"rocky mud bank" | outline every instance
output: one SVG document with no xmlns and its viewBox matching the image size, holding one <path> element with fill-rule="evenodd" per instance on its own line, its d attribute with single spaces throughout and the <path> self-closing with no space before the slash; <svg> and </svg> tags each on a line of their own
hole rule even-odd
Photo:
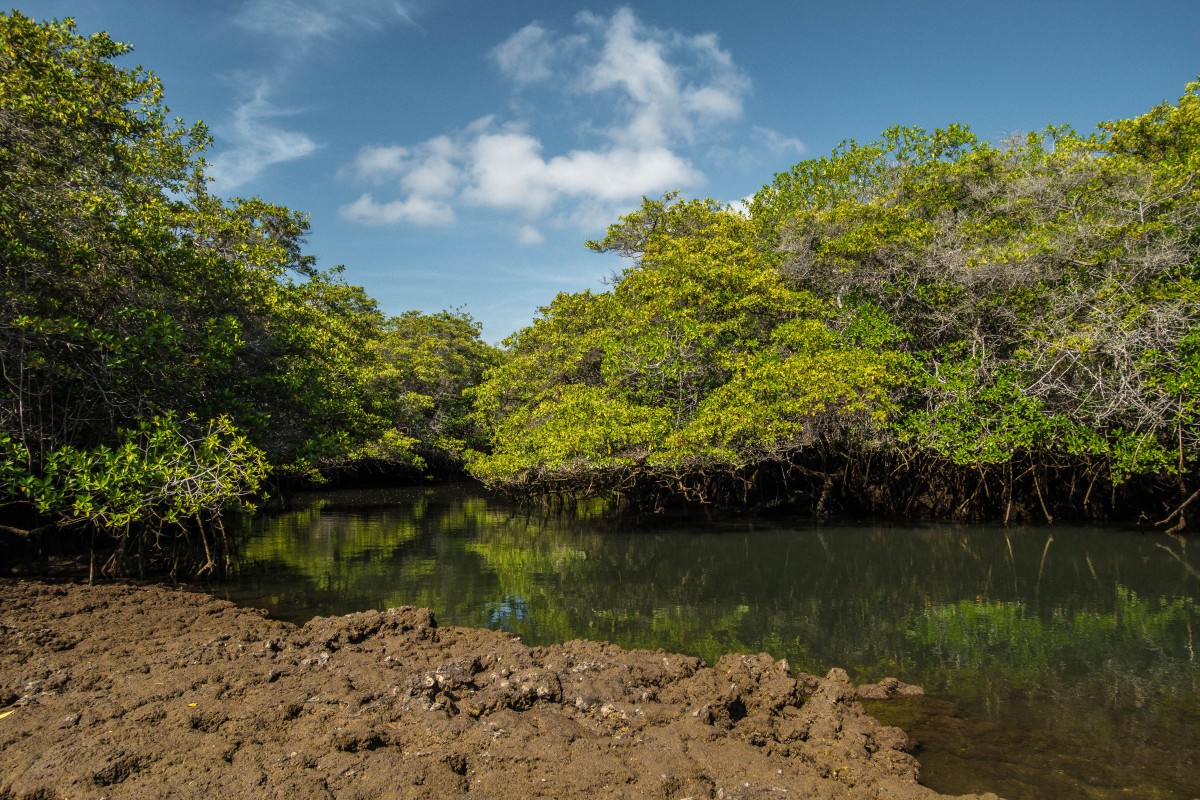
<svg viewBox="0 0 1200 800">
<path fill-rule="evenodd" d="M 896 682 L 854 687 L 841 669 L 820 677 L 798 674 L 766 655 L 725 657 L 710 668 L 696 658 L 581 641 L 532 648 L 501 632 L 437 626 L 429 611 L 410 607 L 313 620 L 301 628 L 199 593 L 158 587 L 58 585 L 26 580 L 2 580 L 0 584 L 0 800 L 67 798 L 694 798 L 878 798 L 930 800 L 942 796 L 917 783 L 919 764 L 906 750 L 907 735 L 865 715 L 857 699 L 920 691 Z"/>
</svg>

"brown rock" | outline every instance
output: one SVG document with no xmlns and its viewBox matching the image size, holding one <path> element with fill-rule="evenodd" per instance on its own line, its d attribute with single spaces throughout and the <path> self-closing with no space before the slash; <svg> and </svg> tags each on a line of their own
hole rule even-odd
<svg viewBox="0 0 1200 800">
<path fill-rule="evenodd" d="M 938 794 L 917 784 L 918 762 L 904 750 L 907 736 L 864 715 L 858 696 L 895 695 L 915 689 L 896 682 L 855 688 L 841 669 L 822 677 L 791 674 L 787 664 L 765 656 L 725 656 L 712 668 L 691 657 L 583 642 L 533 649 L 500 632 L 438 627 L 428 610 L 404 608 L 314 620 L 300 628 L 201 594 L 161 588 L 59 586 L 0 580 L 0 798 L 406 798 L 751 798 L 787 796 L 811 798 L 937 798 Z"/>
</svg>

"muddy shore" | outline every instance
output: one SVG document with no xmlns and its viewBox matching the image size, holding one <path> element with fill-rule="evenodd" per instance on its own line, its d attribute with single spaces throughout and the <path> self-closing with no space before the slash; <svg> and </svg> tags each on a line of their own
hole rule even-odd
<svg viewBox="0 0 1200 800">
<path fill-rule="evenodd" d="M 787 665 L 765 656 L 727 656 L 710 668 L 695 658 L 580 641 L 533 648 L 502 632 L 438 626 L 428 610 L 405 608 L 313 620 L 301 628 L 199 593 L 156 587 L 60 585 L 0 579 L 0 800 L 67 798 L 453 798 L 881 798 L 930 800 L 941 796 L 917 783 L 919 764 L 906 750 L 907 736 L 866 716 L 857 699 L 918 691 L 894 682 L 855 688 L 840 669 L 824 677 L 791 674 Z"/>
</svg>

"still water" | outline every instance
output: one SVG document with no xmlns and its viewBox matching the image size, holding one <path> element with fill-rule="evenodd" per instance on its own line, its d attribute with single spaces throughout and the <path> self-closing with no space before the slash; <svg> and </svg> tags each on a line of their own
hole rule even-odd
<svg viewBox="0 0 1200 800">
<path fill-rule="evenodd" d="M 801 670 L 820 674 L 841 665 L 859 682 L 891 676 L 926 687 L 926 699 L 870 706 L 872 714 L 908 730 L 919 741 L 923 783 L 946 793 L 992 790 L 1011 800 L 1030 798 L 1200 798 L 1200 558 L 1198 541 L 1122 530 L 1061 526 L 1028 528 L 949 525 L 822 525 L 781 518 L 683 519 L 622 516 L 598 501 L 555 513 L 523 509 L 467 485 L 399 490 L 320 493 L 293 498 L 289 510 L 245 519 L 239 570 L 217 593 L 290 620 L 400 605 L 430 606 L 440 623 L 505 629 L 536 645 L 585 638 L 693 654 L 714 662 L 722 653 L 766 651 Z"/>
</svg>

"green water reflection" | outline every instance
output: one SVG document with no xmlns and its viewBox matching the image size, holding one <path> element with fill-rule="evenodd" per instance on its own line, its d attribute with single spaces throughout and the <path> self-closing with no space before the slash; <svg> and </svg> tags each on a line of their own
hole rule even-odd
<svg viewBox="0 0 1200 800">
<path fill-rule="evenodd" d="M 1015 528 L 964 526 L 815 526 L 778 519 L 673 520 L 624 518 L 597 502 L 559 513 L 529 513 L 468 486 L 383 492 L 337 492 L 300 498 L 293 511 L 247 519 L 240 571 L 222 593 L 291 620 L 397 605 L 428 605 L 442 623 L 504 628 L 534 645 L 583 638 L 696 654 L 713 662 L 723 653 L 767 651 L 810 673 L 844 665 L 860 681 L 892 675 L 924 686 L 931 699 L 872 710 L 913 732 L 923 743 L 924 782 L 945 792 L 992 790 L 1010 798 L 1091 797 L 1200 798 L 1200 671 L 1194 635 L 1200 628 L 1200 564 L 1184 540 L 1093 528 Z"/>
</svg>

